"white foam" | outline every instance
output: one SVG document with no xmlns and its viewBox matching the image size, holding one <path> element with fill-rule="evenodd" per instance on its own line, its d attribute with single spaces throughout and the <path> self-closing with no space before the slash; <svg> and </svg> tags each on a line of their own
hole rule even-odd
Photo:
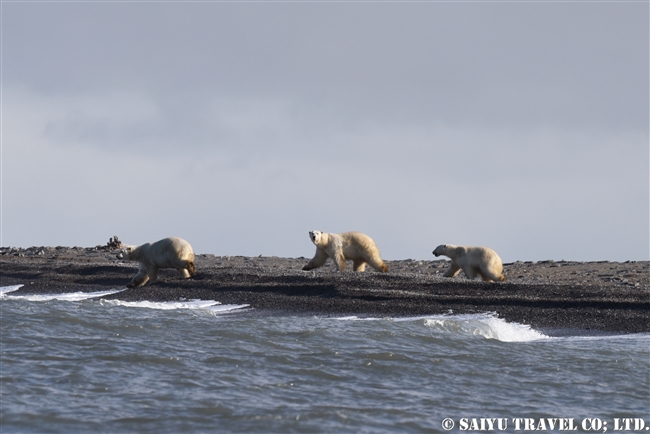
<svg viewBox="0 0 650 434">
<path fill-rule="evenodd" d="M 378 321 L 405 322 L 424 321 L 424 325 L 435 329 L 441 332 L 466 335 L 475 335 L 482 336 L 488 339 L 494 339 L 506 342 L 525 342 L 551 338 L 526 325 L 517 323 L 509 323 L 492 313 L 484 314 L 448 315 L 423 316 L 399 318 L 360 318 L 356 316 L 347 316 L 330 319 L 342 321 Z"/>
<path fill-rule="evenodd" d="M 248 307 L 248 304 L 238 305 L 223 305 L 219 302 L 214 300 L 185 300 L 170 302 L 159 302 L 141 301 L 133 302 L 118 300 L 107 300 L 101 299 L 100 303 L 105 304 L 128 307 L 157 309 L 162 310 L 171 310 L 184 309 L 201 310 L 213 314 L 218 314 Z M 127 290 L 124 288 L 94 292 L 83 292 L 48 294 L 11 295 L 10 293 L 17 290 L 24 285 L 15 285 L 0 287 L 0 299 L 9 300 L 22 300 L 36 302 L 50 301 L 54 300 L 75 302 L 118 293 Z"/>
<path fill-rule="evenodd" d="M 533 329 L 528 325 L 516 323 L 509 323 L 493 314 L 474 314 L 472 315 L 462 315 L 442 316 L 425 319 L 425 326 L 434 328 L 438 330 L 469 335 L 476 335 L 485 337 L 487 339 L 494 339 L 505 342 L 527 342 L 551 338 Z"/>
<path fill-rule="evenodd" d="M 220 302 L 212 300 L 194 300 L 182 301 L 162 302 L 140 301 L 134 301 L 134 302 L 118 300 L 102 300 L 102 304 L 108 304 L 118 306 L 137 308 L 144 308 L 164 310 L 175 310 L 180 309 L 201 310 L 216 314 L 249 307 L 249 304 L 237 305 L 222 305 Z"/>
<path fill-rule="evenodd" d="M 0 287 L 0 298 L 3 298 L 5 295 L 6 294 L 17 290 L 23 286 L 25 285 L 19 284 L 21 285 L 5 286 Z"/>
<path fill-rule="evenodd" d="M 111 290 L 94 292 L 77 292 L 71 293 L 49 294 L 12 295 L 3 295 L 3 298 L 19 300 L 34 301 L 50 301 L 54 300 L 69 301 L 80 301 L 92 298 L 106 296 L 124 291 L 124 288 Z"/>
<path fill-rule="evenodd" d="M 618 340 L 616 341 L 625 340 L 647 340 L 650 344 L 650 333 L 644 332 L 639 333 L 619 334 L 618 333 L 608 334 L 603 334 L 588 336 L 562 336 L 552 338 L 558 340 L 585 341 L 604 340 Z"/>
<path fill-rule="evenodd" d="M 425 316 L 403 317 L 394 318 L 390 317 L 364 317 L 352 316 L 338 317 L 324 318 L 329 320 L 346 321 L 378 321 L 403 322 L 413 322 L 418 320 L 422 320 L 434 318 L 430 315 Z"/>
</svg>

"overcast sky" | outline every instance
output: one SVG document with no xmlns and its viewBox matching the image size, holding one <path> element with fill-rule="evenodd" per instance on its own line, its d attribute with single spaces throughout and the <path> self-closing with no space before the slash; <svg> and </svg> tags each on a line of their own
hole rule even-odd
<svg viewBox="0 0 650 434">
<path fill-rule="evenodd" d="M 385 259 L 433 259 L 432 251 L 439 243 L 491 246 L 507 262 L 518 260 L 649 260 L 649 4 L 645 2 L 311 2 L 211 2 L 2 2 L 2 246 L 96 246 L 116 234 L 124 243 L 139 244 L 169 236 L 187 238 L 197 254 L 311 257 L 315 251 L 307 231 L 317 229 L 327 232 L 362 231 L 374 238 Z"/>
</svg>

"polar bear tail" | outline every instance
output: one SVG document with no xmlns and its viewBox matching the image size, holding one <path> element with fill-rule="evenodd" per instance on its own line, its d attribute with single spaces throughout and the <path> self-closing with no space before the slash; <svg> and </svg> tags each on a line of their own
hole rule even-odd
<svg viewBox="0 0 650 434">
<path fill-rule="evenodd" d="M 194 264 L 193 261 L 188 261 L 188 262 L 185 267 L 190 274 L 190 275 L 194 275 L 196 273 L 196 269 Z"/>
</svg>

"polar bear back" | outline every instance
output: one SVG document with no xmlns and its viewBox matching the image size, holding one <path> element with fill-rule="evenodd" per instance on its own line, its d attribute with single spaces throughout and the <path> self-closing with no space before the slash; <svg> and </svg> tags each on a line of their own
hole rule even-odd
<svg viewBox="0 0 650 434">
<path fill-rule="evenodd" d="M 194 254 L 191 245 L 186 241 L 180 238 L 174 237 L 168 237 L 153 243 L 146 243 L 136 247 L 130 252 L 129 259 L 156 266 L 159 268 L 183 268 L 187 262 L 194 262 Z"/>
<path fill-rule="evenodd" d="M 323 249 L 332 257 L 341 252 L 346 259 L 353 259 L 379 256 L 379 251 L 373 239 L 367 235 L 360 232 L 353 231 L 338 234 L 334 233 L 328 233 L 320 232 L 320 237 L 313 241 L 316 246 Z"/>
<path fill-rule="evenodd" d="M 494 267 L 502 267 L 502 263 L 501 259 L 495 251 L 489 247 L 477 246 L 460 246 L 459 248 L 464 250 L 463 254 L 460 255 L 456 254 L 458 264 L 485 264 Z"/>
<path fill-rule="evenodd" d="M 176 268 L 184 262 L 187 261 L 194 262 L 194 255 L 193 250 L 189 242 L 177 237 L 169 237 L 153 243 L 150 245 L 149 252 L 149 259 L 153 261 L 160 268 Z"/>
<path fill-rule="evenodd" d="M 502 261 L 498 254 L 492 249 L 488 247 L 478 246 L 459 246 L 448 244 L 437 246 L 433 253 L 436 257 L 442 255 L 449 257 L 452 261 L 452 265 L 450 269 L 445 275 L 447 277 L 452 277 L 456 274 L 458 269 L 462 269 L 471 280 L 477 274 L 481 276 L 484 280 L 495 280 L 502 281 L 505 279 L 503 275 L 503 266 Z"/>
<path fill-rule="evenodd" d="M 380 256 L 379 251 L 374 241 L 368 236 L 359 232 L 346 232 L 338 234 L 332 233 L 326 233 L 319 230 L 310 231 L 310 238 L 317 248 L 315 256 L 302 270 L 309 270 L 323 266 L 328 258 L 331 258 L 337 266 L 338 271 L 344 271 L 346 267 L 345 260 L 352 260 L 354 263 L 354 271 L 364 271 L 366 263 L 377 270 L 383 272 L 387 272 L 388 268 Z"/>
<path fill-rule="evenodd" d="M 501 260 L 497 253 L 492 249 L 488 247 L 478 246 L 458 246 L 450 244 L 445 244 L 437 247 L 434 251 L 435 256 L 442 255 L 447 256 L 455 261 L 460 265 L 465 264 L 481 262 L 486 263 L 493 263 L 496 261 L 501 262 Z"/>
<path fill-rule="evenodd" d="M 367 235 L 360 232 L 353 231 L 351 232 L 346 232 L 339 234 L 329 234 L 331 235 L 340 237 L 343 252 L 346 258 L 352 258 L 359 257 L 363 254 L 368 252 L 379 251 L 373 239 Z"/>
</svg>

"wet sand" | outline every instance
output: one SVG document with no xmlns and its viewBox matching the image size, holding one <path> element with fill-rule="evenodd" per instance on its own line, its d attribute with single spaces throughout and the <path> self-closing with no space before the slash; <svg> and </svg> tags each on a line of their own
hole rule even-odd
<svg viewBox="0 0 650 434">
<path fill-rule="evenodd" d="M 336 273 L 331 262 L 321 269 L 307 272 L 300 270 L 310 258 L 220 256 L 205 254 L 196 257 L 197 274 L 191 279 L 181 280 L 174 270 L 160 270 L 158 283 L 104 297 L 132 301 L 175 301 L 181 299 L 203 299 L 216 300 L 224 304 L 249 304 L 253 314 L 276 314 L 281 315 L 312 314 L 326 316 L 348 315 L 394 317 L 452 313 L 456 314 L 494 312 L 506 320 L 530 325 L 536 329 L 558 334 L 565 331 L 633 333 L 650 331 L 650 261 L 608 262 L 577 262 L 559 261 L 519 262 L 504 264 L 505 283 L 488 283 L 467 280 L 460 275 L 453 279 L 441 277 L 449 263 L 444 260 L 412 260 L 386 261 L 390 272 L 379 273 L 369 268 L 363 273 Z M 0 286 L 24 284 L 15 294 L 87 292 L 124 288 L 137 272 L 137 263 L 116 260 L 117 251 L 99 247 L 94 248 L 66 247 L 0 248 Z"/>
</svg>

